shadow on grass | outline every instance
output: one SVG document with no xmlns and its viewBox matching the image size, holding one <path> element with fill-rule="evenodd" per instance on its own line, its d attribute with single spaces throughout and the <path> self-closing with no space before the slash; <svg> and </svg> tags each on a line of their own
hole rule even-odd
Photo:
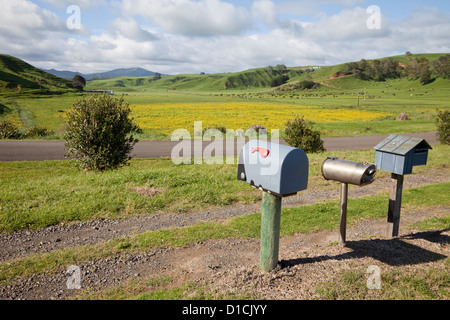
<svg viewBox="0 0 450 320">
<path fill-rule="evenodd" d="M 412 234 L 397 238 L 387 240 L 383 239 L 352 241 L 346 242 L 346 247 L 354 251 L 334 256 L 326 255 L 309 258 L 300 258 L 281 261 L 281 267 L 284 268 L 292 266 L 318 262 L 329 260 L 338 260 L 371 257 L 391 266 L 396 266 L 413 265 L 442 260 L 448 258 L 446 255 L 439 254 L 406 242 L 402 239 L 424 239 L 428 241 L 442 245 L 448 245 L 450 242 L 450 237 L 441 233 L 449 230 L 448 228 L 440 231 L 431 231 Z"/>
<path fill-rule="evenodd" d="M 11 112 L 11 109 L 5 105 L 1 103 L 0 104 L 0 116 L 2 116 L 3 115 Z"/>
</svg>

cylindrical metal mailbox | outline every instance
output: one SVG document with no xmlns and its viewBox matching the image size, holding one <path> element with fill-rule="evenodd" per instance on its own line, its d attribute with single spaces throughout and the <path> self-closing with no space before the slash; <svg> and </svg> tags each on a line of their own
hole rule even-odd
<svg viewBox="0 0 450 320">
<path fill-rule="evenodd" d="M 327 180 L 332 180 L 340 182 L 359 186 L 363 186 L 369 184 L 373 182 L 376 171 L 376 166 L 372 164 L 362 163 L 340 160 L 334 157 L 328 157 L 322 166 L 322 173 L 323 177 Z"/>
</svg>

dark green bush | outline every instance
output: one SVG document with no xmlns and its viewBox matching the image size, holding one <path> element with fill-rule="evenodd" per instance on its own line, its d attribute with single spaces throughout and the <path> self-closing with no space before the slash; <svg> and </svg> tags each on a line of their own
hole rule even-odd
<svg viewBox="0 0 450 320">
<path fill-rule="evenodd" d="M 285 139 L 288 144 L 295 148 L 299 148 L 308 153 L 316 153 L 325 151 L 324 144 L 321 138 L 319 131 L 314 130 L 313 123 L 306 120 L 302 117 L 298 117 L 286 123 L 285 134 Z"/>
<path fill-rule="evenodd" d="M 76 102 L 67 114 L 67 123 L 65 137 L 68 156 L 77 159 L 80 168 L 88 170 L 95 170 L 99 171 L 112 170 L 127 165 L 131 158 L 129 155 L 137 141 L 131 133 L 136 132 L 137 128 L 130 117 L 131 109 L 129 104 L 125 103 L 123 98 L 116 99 L 104 94 L 105 95 L 94 96 L 87 100 L 84 99 Z"/>
<path fill-rule="evenodd" d="M 315 81 L 309 80 L 303 80 L 296 85 L 296 89 L 300 90 L 311 89 L 315 88 L 319 85 L 314 82 Z"/>
<path fill-rule="evenodd" d="M 22 139 L 24 135 L 20 132 L 19 128 L 10 122 L 8 121 L 3 121 L 1 122 L 0 123 L 0 140 L 3 139 Z"/>
<path fill-rule="evenodd" d="M 438 111 L 437 120 L 437 134 L 439 138 L 440 143 L 443 144 L 450 144 L 450 111 L 446 110 L 445 111 L 439 112 Z"/>
</svg>

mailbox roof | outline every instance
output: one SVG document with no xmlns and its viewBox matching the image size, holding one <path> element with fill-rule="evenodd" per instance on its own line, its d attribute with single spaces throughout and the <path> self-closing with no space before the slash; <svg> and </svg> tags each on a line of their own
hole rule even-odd
<svg viewBox="0 0 450 320">
<path fill-rule="evenodd" d="M 420 148 L 433 149 L 424 139 L 419 138 L 415 138 L 397 135 L 391 135 L 374 147 L 375 150 L 385 152 L 392 153 L 400 155 L 405 155 L 415 148 L 420 147 Z"/>
</svg>

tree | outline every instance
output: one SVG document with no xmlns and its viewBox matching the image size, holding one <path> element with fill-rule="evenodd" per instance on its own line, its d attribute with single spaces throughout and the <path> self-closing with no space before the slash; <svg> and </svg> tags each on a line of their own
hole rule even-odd
<svg viewBox="0 0 450 320">
<path fill-rule="evenodd" d="M 128 162 L 131 158 L 129 154 L 138 140 L 133 138 L 132 133 L 135 132 L 137 127 L 129 117 L 131 110 L 130 106 L 124 102 L 123 97 L 119 99 L 114 99 L 108 95 L 104 94 L 102 95 L 94 96 L 87 100 L 83 99 L 74 103 L 73 107 L 67 114 L 67 121 L 65 137 L 68 156 L 76 159 L 80 168 L 88 170 L 95 170 L 102 171 L 116 169 L 128 164 Z"/>
<path fill-rule="evenodd" d="M 86 86 L 86 80 L 82 76 L 77 74 L 78 75 L 75 75 L 72 81 L 73 83 L 73 88 L 79 91 L 80 92 L 82 92 L 84 87 Z"/>
<path fill-rule="evenodd" d="M 429 69 L 430 68 L 423 68 L 421 75 L 420 82 L 423 86 L 424 85 L 428 84 L 432 82 L 431 73 Z"/>
<path fill-rule="evenodd" d="M 282 64 L 278 64 L 276 67 L 276 71 L 277 70 L 279 74 L 284 74 L 287 70 L 287 69 L 286 65 Z"/>
<path fill-rule="evenodd" d="M 289 76 L 285 75 L 279 75 L 271 80 L 271 87 L 275 87 L 280 86 L 284 84 L 289 80 Z"/>
<path fill-rule="evenodd" d="M 437 121 L 437 133 L 440 143 L 443 144 L 450 145 L 450 111 L 447 110 L 438 112 Z"/>
<path fill-rule="evenodd" d="M 302 117 L 298 117 L 286 123 L 285 133 L 286 137 L 285 139 L 288 144 L 293 147 L 302 149 L 303 151 L 312 153 L 316 153 L 325 151 L 324 144 L 319 131 L 314 130 L 312 121 L 310 122 Z"/>
<path fill-rule="evenodd" d="M 309 89 L 313 89 L 317 87 L 319 85 L 314 82 L 315 81 L 309 80 L 304 80 L 299 82 L 295 85 L 295 89 L 302 90 Z"/>
<path fill-rule="evenodd" d="M 446 54 L 448 55 L 442 56 L 438 59 L 434 61 L 433 61 L 432 65 L 433 73 L 440 77 L 445 78 L 450 78 L 450 55 Z"/>
</svg>

